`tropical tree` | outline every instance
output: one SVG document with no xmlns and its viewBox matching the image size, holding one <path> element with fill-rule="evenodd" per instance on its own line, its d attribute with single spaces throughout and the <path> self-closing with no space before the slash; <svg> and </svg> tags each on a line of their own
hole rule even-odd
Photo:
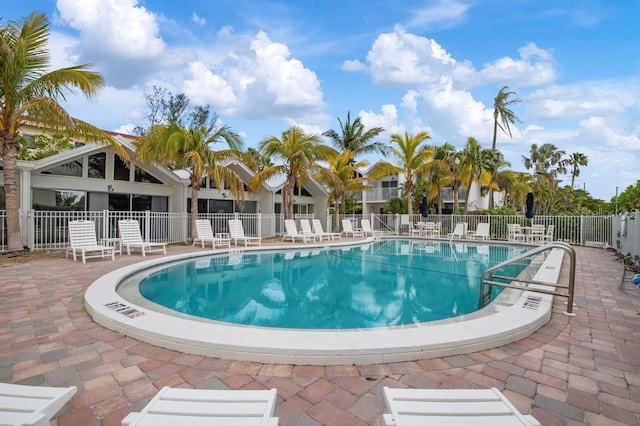
<svg viewBox="0 0 640 426">
<path fill-rule="evenodd" d="M 580 167 L 586 167 L 588 164 L 588 157 L 584 154 L 579 152 L 575 152 L 569 155 L 568 159 L 565 160 L 566 165 L 571 166 L 571 187 L 573 190 L 575 182 L 575 178 L 579 176 L 580 172 Z"/>
<path fill-rule="evenodd" d="M 136 151 L 136 156 L 142 163 L 156 162 L 173 169 L 184 169 L 188 171 L 191 191 L 191 229 L 192 235 L 197 235 L 195 226 L 198 213 L 198 194 L 202 179 L 207 176 L 216 183 L 217 188 L 227 185 L 237 199 L 243 200 L 244 190 L 243 182 L 233 170 L 226 165 L 235 158 L 237 153 L 242 147 L 242 141 L 239 135 L 226 125 L 220 125 L 216 114 L 210 115 L 208 107 L 194 109 L 191 118 L 191 122 L 188 127 L 184 127 L 177 122 L 153 126 L 147 134 L 138 140 Z M 225 142 L 228 148 L 216 151 L 212 150 L 212 145 Z"/>
<path fill-rule="evenodd" d="M 88 97 L 95 97 L 104 86 L 103 77 L 98 73 L 89 70 L 90 65 L 86 64 L 51 70 L 48 43 L 50 32 L 49 22 L 45 14 L 33 13 L 19 22 L 10 21 L 0 28 L 0 152 L 3 162 L 5 199 L 7 216 L 7 247 L 10 251 L 22 249 L 16 176 L 16 156 L 20 151 L 23 140 L 20 136 L 21 128 L 30 123 L 35 123 L 49 130 L 90 143 L 101 143 L 113 146 L 120 155 L 128 159 L 124 150 L 115 139 L 105 132 L 90 124 L 70 116 L 59 102 L 76 89 Z"/>
<path fill-rule="evenodd" d="M 527 170 L 532 169 L 534 173 L 534 179 L 537 184 L 540 185 L 546 182 L 553 188 L 557 187 L 557 175 L 566 173 L 566 167 L 563 158 L 565 151 L 558 149 L 555 145 L 548 143 L 539 146 L 535 143 L 531 145 L 529 157 L 522 156 L 523 162 Z"/>
<path fill-rule="evenodd" d="M 461 153 L 461 160 L 466 167 L 469 174 L 467 182 L 465 201 L 465 211 L 469 212 L 469 202 L 471 187 L 474 181 L 482 185 L 488 185 L 492 179 L 490 175 L 496 175 L 497 168 L 501 166 L 500 162 L 504 163 L 503 155 L 498 151 L 490 149 L 482 148 L 477 140 L 473 137 L 469 137 L 466 144 Z"/>
<path fill-rule="evenodd" d="M 353 151 L 348 150 L 341 153 L 335 151 L 329 152 L 325 159 L 326 167 L 319 166 L 314 178 L 330 189 L 329 204 L 334 203 L 336 212 L 335 219 L 336 229 L 339 229 L 340 217 L 345 211 L 346 204 L 346 195 L 349 194 L 362 191 L 368 188 L 366 179 L 360 176 L 356 171 L 367 167 L 368 163 L 365 161 L 352 162 L 355 155 Z"/>
<path fill-rule="evenodd" d="M 398 134 L 391 134 L 391 141 L 392 145 L 389 149 L 399 161 L 400 166 L 388 164 L 380 167 L 380 173 L 403 173 L 405 177 L 404 190 L 404 194 L 407 200 L 407 209 L 409 214 L 413 214 L 413 197 L 418 177 L 425 174 L 428 168 L 429 163 L 433 157 L 433 151 L 422 143 L 432 138 L 427 131 L 421 131 L 414 135 L 410 135 L 407 131 L 404 135 Z"/>
<path fill-rule="evenodd" d="M 436 200 L 438 214 L 441 215 L 443 207 L 441 193 L 443 188 L 451 183 L 451 177 L 449 165 L 450 160 L 455 154 L 456 150 L 454 146 L 447 142 L 439 146 L 428 146 L 431 156 L 431 161 L 425 167 L 425 176 L 429 190 L 429 198 Z"/>
<path fill-rule="evenodd" d="M 508 86 L 503 86 L 494 99 L 494 123 L 493 134 L 492 149 L 496 151 L 496 146 L 497 132 L 498 128 L 511 137 L 512 137 L 511 126 L 517 122 L 520 123 L 522 122 L 516 114 L 510 109 L 512 106 L 524 102 L 520 99 L 512 97 L 517 96 L 517 92 L 510 91 Z"/>
<path fill-rule="evenodd" d="M 339 132 L 334 130 L 328 130 L 323 133 L 323 136 L 328 137 L 336 150 L 340 152 L 350 151 L 354 154 L 351 160 L 352 165 L 356 158 L 361 155 L 378 152 L 383 155 L 388 154 L 388 149 L 383 143 L 371 141 L 376 137 L 380 135 L 385 130 L 380 127 L 376 127 L 366 130 L 359 117 L 352 122 L 348 111 L 347 117 L 344 123 L 338 118 L 340 126 Z"/>
<path fill-rule="evenodd" d="M 451 186 L 453 193 L 453 214 L 457 214 L 459 210 L 459 192 L 462 187 L 466 185 L 471 178 L 469 173 L 469 169 L 465 163 L 461 152 L 456 152 L 448 158 L 447 164 L 449 168 L 449 186 Z"/>
<path fill-rule="evenodd" d="M 255 149 L 250 147 L 246 151 L 239 153 L 240 158 L 242 162 L 255 172 L 259 172 L 268 167 L 274 166 L 271 159 L 262 155 L 259 151 Z"/>
<path fill-rule="evenodd" d="M 285 176 L 285 181 L 282 191 L 282 199 L 283 211 L 285 219 L 293 219 L 293 199 L 295 186 L 302 187 L 308 178 L 312 176 L 317 168 L 316 164 L 318 160 L 325 158 L 329 155 L 331 148 L 322 144 L 320 136 L 313 134 L 308 134 L 300 127 L 294 126 L 281 133 L 281 138 L 270 136 L 261 141 L 259 145 L 259 150 L 262 155 L 275 160 L 283 161 L 283 164 L 278 164 L 265 168 L 254 176 L 250 183 L 250 189 L 255 190 L 266 181 L 275 176 Z"/>
</svg>

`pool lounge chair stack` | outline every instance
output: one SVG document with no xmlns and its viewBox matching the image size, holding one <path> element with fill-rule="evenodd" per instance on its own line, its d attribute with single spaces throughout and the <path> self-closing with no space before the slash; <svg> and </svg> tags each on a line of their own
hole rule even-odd
<svg viewBox="0 0 640 426">
<path fill-rule="evenodd" d="M 122 421 L 122 426 L 188 426 L 192 425 L 257 426 L 278 426 L 278 417 L 273 417 L 277 395 L 276 389 L 264 390 L 227 390 L 187 389 L 163 387 L 142 411 L 129 413 Z"/>
<path fill-rule="evenodd" d="M 341 239 L 341 233 L 324 232 L 322 225 L 319 219 L 313 219 L 312 223 L 313 225 L 313 231 L 319 241 L 322 241 L 323 239 L 330 240 Z"/>
<path fill-rule="evenodd" d="M 140 249 L 144 258 L 147 253 L 162 251 L 166 255 L 166 243 L 156 243 L 143 241 L 139 226 L 138 221 L 134 220 L 118 220 L 118 227 L 123 249 L 126 249 L 128 255 L 131 255 L 131 249 Z"/>
<path fill-rule="evenodd" d="M 255 244 L 261 247 L 261 237 L 256 237 L 246 236 L 244 232 L 242 221 L 238 219 L 232 219 L 228 221 L 229 231 L 231 239 L 237 247 L 239 241 L 240 242 L 244 243 L 245 247 L 251 244 Z"/>
<path fill-rule="evenodd" d="M 97 241 L 94 222 L 89 220 L 69 221 L 69 236 L 70 246 L 66 249 L 65 258 L 71 252 L 73 256 L 73 260 L 76 261 L 78 252 L 81 256 L 82 262 L 85 263 L 87 258 L 103 258 L 109 255 L 114 261 L 115 248 L 110 246 L 103 245 L 99 245 Z"/>
<path fill-rule="evenodd" d="M 291 219 L 284 220 L 285 228 L 285 233 L 282 239 L 283 241 L 288 240 L 295 242 L 299 240 L 305 243 L 311 241 L 315 241 L 315 237 L 311 234 L 299 233 L 296 226 L 295 221 Z"/>
<path fill-rule="evenodd" d="M 0 424 L 5 425 L 46 426 L 50 426 L 50 421 L 54 416 L 73 396 L 77 391 L 76 386 L 68 387 L 50 387 L 30 386 L 0 383 Z"/>
<path fill-rule="evenodd" d="M 441 425 L 457 425 L 461 426 L 474 425 L 509 426 L 513 425 L 536 426 L 541 425 L 533 416 L 521 414 L 505 396 L 497 388 L 485 389 L 401 389 L 384 387 L 383 390 L 388 413 L 383 415 L 384 425 L 389 426 Z"/>
<path fill-rule="evenodd" d="M 214 236 L 210 220 L 196 220 L 196 235 L 193 239 L 193 245 L 200 242 L 203 249 L 206 243 L 211 243 L 213 249 L 217 246 L 221 247 L 225 247 L 225 246 L 230 248 L 231 244 L 231 238 L 226 236 Z"/>
<path fill-rule="evenodd" d="M 313 232 L 310 222 L 306 219 L 300 219 L 300 227 L 301 229 L 300 233 L 304 235 L 311 236 L 313 240 L 314 241 L 318 241 L 322 240 Z"/>
</svg>

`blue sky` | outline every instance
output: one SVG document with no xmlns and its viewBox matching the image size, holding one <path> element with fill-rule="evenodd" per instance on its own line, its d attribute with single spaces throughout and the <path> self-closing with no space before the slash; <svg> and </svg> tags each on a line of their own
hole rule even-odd
<svg viewBox="0 0 640 426">
<path fill-rule="evenodd" d="M 524 170 L 522 155 L 528 156 L 531 144 L 552 143 L 568 153 L 581 152 L 589 156 L 589 166 L 583 169 L 575 184 L 606 200 L 640 178 L 640 32 L 635 21 L 640 14 L 640 1 L 552 0 L 429 0 L 417 1 L 307 0 L 275 1 L 224 0 L 143 1 L 131 0 L 36 0 L 3 4 L 2 21 L 18 20 L 35 10 L 49 14 L 52 24 L 50 47 L 53 67 L 89 63 L 105 77 L 106 87 L 97 99 L 87 100 L 79 96 L 69 96 L 67 108 L 75 116 L 109 130 L 126 132 L 142 122 L 147 111 L 143 96 L 155 85 L 187 94 L 194 104 L 210 104 L 226 123 L 244 136 L 246 147 L 255 146 L 266 136 L 277 135 L 294 124 L 316 133 L 339 126 L 336 117 L 359 116 L 368 127 L 381 126 L 388 130 L 379 140 L 386 142 L 390 133 L 429 130 L 435 144 L 449 142 L 461 149 L 470 135 L 487 147 L 491 146 L 493 97 L 506 84 L 526 102 L 512 108 L 524 123 L 516 125 L 511 139 L 500 133 L 497 143 L 515 170 Z"/>
</svg>

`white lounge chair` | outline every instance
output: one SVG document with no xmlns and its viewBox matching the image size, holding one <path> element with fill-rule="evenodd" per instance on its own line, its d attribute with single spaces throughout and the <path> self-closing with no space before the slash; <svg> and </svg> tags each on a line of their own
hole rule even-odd
<svg viewBox="0 0 640 426">
<path fill-rule="evenodd" d="M 65 253 L 66 258 L 71 251 L 73 257 L 73 261 L 77 261 L 77 254 L 80 253 L 83 263 L 86 263 L 86 258 L 103 258 L 109 255 L 114 261 L 115 248 L 110 246 L 103 245 L 99 245 L 97 241 L 94 222 L 89 220 L 69 221 L 69 238 L 70 244 Z"/>
<path fill-rule="evenodd" d="M 217 246 L 222 247 L 231 247 L 231 238 L 226 236 L 226 233 L 224 237 L 219 235 L 214 236 L 210 220 L 202 220 L 198 219 L 200 220 L 196 220 L 196 231 L 197 235 L 193 239 L 193 245 L 200 241 L 202 248 L 204 248 L 206 243 L 210 242 L 213 249 Z"/>
<path fill-rule="evenodd" d="M 232 219 L 228 221 L 229 231 L 231 239 L 237 247 L 239 241 L 244 243 L 245 247 L 251 244 L 255 244 L 261 247 L 261 237 L 256 237 L 246 236 L 244 232 L 243 226 L 241 220 L 237 219 Z"/>
<path fill-rule="evenodd" d="M 383 236 L 383 231 L 373 230 L 370 223 L 369 219 L 362 219 L 361 222 L 362 231 L 364 236 L 371 236 L 375 238 L 378 238 Z"/>
<path fill-rule="evenodd" d="M 173 425 L 188 426 L 192 425 L 257 426 L 278 426 L 278 417 L 273 417 L 277 395 L 276 389 L 264 390 L 225 390 L 187 389 L 163 387 L 142 411 L 129 413 L 122 421 L 122 426 L 156 426 Z"/>
<path fill-rule="evenodd" d="M 131 255 L 131 249 L 140 249 L 144 258 L 148 252 L 149 253 L 158 251 L 162 251 L 166 255 L 166 244 L 164 243 L 145 242 L 142 238 L 139 226 L 138 221 L 134 220 L 118 220 L 118 227 L 122 244 L 122 249 L 126 248 L 127 254 Z"/>
<path fill-rule="evenodd" d="M 301 229 L 300 234 L 311 236 L 314 241 L 319 240 L 318 236 L 313 232 L 310 222 L 306 219 L 300 219 L 300 227 Z"/>
<path fill-rule="evenodd" d="M 468 236 L 470 239 L 475 240 L 489 240 L 490 238 L 490 224 L 488 223 L 478 223 L 477 227 L 475 232 L 470 232 Z"/>
<path fill-rule="evenodd" d="M 297 239 L 306 243 L 310 241 L 315 241 L 315 237 L 312 235 L 303 234 L 298 232 L 295 221 L 291 219 L 284 220 L 285 228 L 285 233 L 282 239 L 283 241 L 290 240 L 295 243 Z"/>
<path fill-rule="evenodd" d="M 543 243 L 550 242 L 552 242 L 554 239 L 554 231 L 555 225 L 548 225 L 547 230 L 543 237 Z"/>
<path fill-rule="evenodd" d="M 73 396 L 78 391 L 75 386 L 63 388 L 61 387 L 48 387 L 30 386 L 0 383 L 0 424 L 4 425 L 49 426 L 51 420 L 54 416 Z"/>
<path fill-rule="evenodd" d="M 458 223 L 457 223 L 452 233 L 448 233 L 447 237 L 451 240 L 455 238 L 459 238 L 460 239 L 465 238 L 467 230 L 467 223 L 465 222 L 460 222 Z"/>
<path fill-rule="evenodd" d="M 383 418 L 386 426 L 429 425 L 489 425 L 494 426 L 521 425 L 532 426 L 541 424 L 533 416 L 521 414 L 505 396 L 497 388 L 485 389 L 400 389 L 383 387 L 387 409 L 390 413 L 384 414 Z"/>
<path fill-rule="evenodd" d="M 313 231 L 317 238 L 321 241 L 324 239 L 330 240 L 341 239 L 341 233 L 325 232 L 322 227 L 322 225 L 319 219 L 313 219 L 312 223 L 313 225 Z"/>
<path fill-rule="evenodd" d="M 353 228 L 351 219 L 343 219 L 342 222 L 343 232 L 347 237 L 351 236 L 352 237 L 363 237 L 364 235 L 362 229 L 358 228 Z"/>
</svg>

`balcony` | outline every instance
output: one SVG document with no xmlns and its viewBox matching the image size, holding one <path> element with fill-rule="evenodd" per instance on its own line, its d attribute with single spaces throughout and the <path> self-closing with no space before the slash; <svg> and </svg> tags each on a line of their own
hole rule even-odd
<svg viewBox="0 0 640 426">
<path fill-rule="evenodd" d="M 440 193 L 442 201 L 445 202 L 452 203 L 454 200 L 454 193 L 452 188 L 443 188 Z M 464 203 L 466 195 L 466 188 L 460 188 L 458 192 L 459 196 L 458 195 L 459 202 Z"/>
<path fill-rule="evenodd" d="M 366 202 L 385 202 L 393 198 L 399 198 L 399 188 L 395 187 L 389 188 L 374 188 L 366 191 Z"/>
</svg>

